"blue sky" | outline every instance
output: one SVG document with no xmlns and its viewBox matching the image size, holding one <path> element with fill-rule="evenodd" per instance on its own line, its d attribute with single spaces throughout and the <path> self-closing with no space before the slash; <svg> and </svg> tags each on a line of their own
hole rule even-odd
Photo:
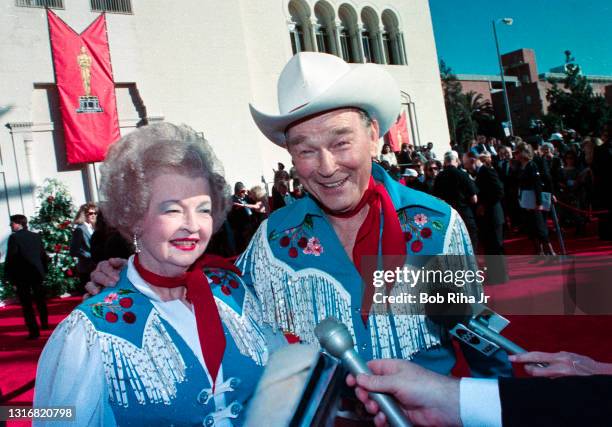
<svg viewBox="0 0 612 427">
<path fill-rule="evenodd" d="M 564 51 L 569 48 L 586 75 L 612 75 L 612 0 L 429 0 L 438 54 L 457 74 L 499 74 L 491 22 L 494 18 L 511 17 L 515 20 L 512 26 L 497 25 L 502 54 L 522 47 L 535 49 L 539 74 L 564 63 Z"/>
</svg>

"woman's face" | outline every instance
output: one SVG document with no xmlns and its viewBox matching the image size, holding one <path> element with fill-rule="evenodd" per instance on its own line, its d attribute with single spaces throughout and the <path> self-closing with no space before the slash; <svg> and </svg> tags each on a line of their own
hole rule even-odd
<svg viewBox="0 0 612 427">
<path fill-rule="evenodd" d="M 145 217 L 137 224 L 140 248 L 139 259 L 143 266 L 154 273 L 164 276 L 177 276 L 185 272 L 202 254 L 206 248 L 213 232 L 212 203 L 208 182 L 202 177 L 195 178 L 171 172 L 159 174 L 152 182 L 151 189 L 151 198 Z"/>
</svg>

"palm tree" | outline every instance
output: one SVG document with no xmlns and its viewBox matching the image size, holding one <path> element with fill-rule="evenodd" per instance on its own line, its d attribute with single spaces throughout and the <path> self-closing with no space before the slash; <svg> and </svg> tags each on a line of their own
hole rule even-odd
<svg viewBox="0 0 612 427">
<path fill-rule="evenodd" d="M 480 125 L 486 121 L 490 121 L 494 119 L 494 113 L 492 105 L 489 100 L 484 99 L 483 95 L 474 91 L 470 91 L 464 94 L 461 94 L 460 98 L 461 114 L 458 133 L 461 135 L 460 140 L 464 146 L 468 145 L 470 140 L 476 138 Z"/>
</svg>

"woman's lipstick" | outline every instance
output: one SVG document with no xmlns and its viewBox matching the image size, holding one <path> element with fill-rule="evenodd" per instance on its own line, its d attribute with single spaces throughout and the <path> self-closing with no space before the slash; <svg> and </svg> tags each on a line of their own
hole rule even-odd
<svg viewBox="0 0 612 427">
<path fill-rule="evenodd" d="M 177 249 L 183 251 L 192 251 L 196 249 L 199 239 L 195 238 L 183 238 L 179 239 L 174 239 L 170 241 L 170 244 Z"/>
</svg>

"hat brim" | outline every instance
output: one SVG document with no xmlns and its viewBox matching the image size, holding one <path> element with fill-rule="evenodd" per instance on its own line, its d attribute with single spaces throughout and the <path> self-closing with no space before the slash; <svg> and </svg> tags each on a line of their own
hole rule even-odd
<svg viewBox="0 0 612 427">
<path fill-rule="evenodd" d="M 286 147 L 285 133 L 290 124 L 316 114 L 336 109 L 354 107 L 367 112 L 370 117 L 378 121 L 380 136 L 384 135 L 397 119 L 401 105 L 400 92 L 393 78 L 385 71 L 378 66 L 371 64 L 366 64 L 355 67 L 339 79 L 324 92 L 302 107 L 289 113 L 281 115 L 266 114 L 258 110 L 251 104 L 249 105 L 252 117 L 260 130 L 266 137 L 279 146 Z"/>
</svg>

